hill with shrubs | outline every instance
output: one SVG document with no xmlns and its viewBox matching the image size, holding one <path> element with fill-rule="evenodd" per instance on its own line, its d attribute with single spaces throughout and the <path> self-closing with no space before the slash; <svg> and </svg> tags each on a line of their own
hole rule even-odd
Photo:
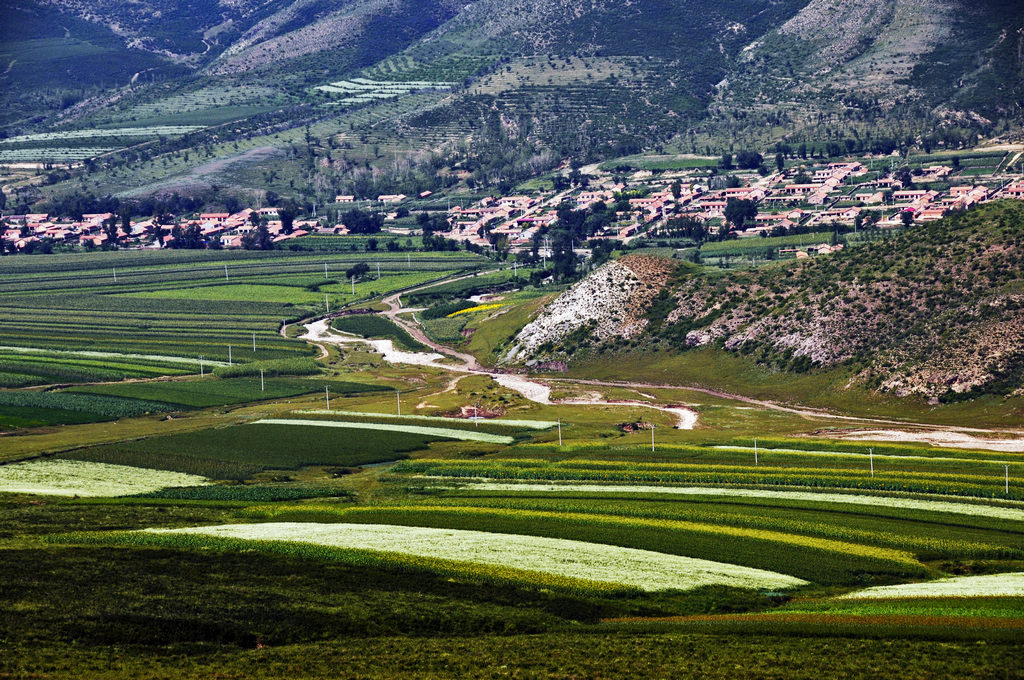
<svg viewBox="0 0 1024 680">
<path fill-rule="evenodd" d="M 643 317 L 642 332 L 634 333 L 633 345 L 641 349 L 683 352 L 712 345 L 783 371 L 800 372 L 840 369 L 849 372 L 850 383 L 901 396 L 915 395 L 934 401 L 953 401 L 987 393 L 1020 394 L 1024 381 L 1024 207 L 1020 202 L 1000 202 L 948 217 L 872 243 L 804 261 L 774 263 L 760 268 L 722 272 L 680 264 L 659 293 L 630 315 Z M 574 325 L 563 323 L 540 344 L 530 338 L 540 328 L 553 328 L 551 321 L 565 318 L 563 307 L 594 281 L 609 277 L 607 269 L 623 267 L 613 261 L 565 293 L 518 336 L 508 356 L 521 361 L 580 360 L 622 344 L 620 338 L 589 332 L 603 326 L 603 317 L 618 318 L 624 313 L 619 304 L 600 306 Z"/>
</svg>

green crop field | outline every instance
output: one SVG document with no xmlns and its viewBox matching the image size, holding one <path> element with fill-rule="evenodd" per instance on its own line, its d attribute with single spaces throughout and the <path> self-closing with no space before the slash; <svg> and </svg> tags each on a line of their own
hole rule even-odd
<svg viewBox="0 0 1024 680">
<path fill-rule="evenodd" d="M 338 395 L 348 395 L 383 389 L 377 386 L 337 381 L 322 381 L 275 378 L 260 381 L 258 376 L 245 378 L 210 379 L 199 381 L 181 381 L 95 385 L 72 388 L 65 392 L 72 393 L 108 395 L 152 402 L 160 402 L 188 408 L 200 408 L 287 397 L 321 391 L 326 387 Z"/>
<path fill-rule="evenodd" d="M 11 444 L 7 460 L 43 457 L 0 468 L 0 551 L 0 580 L 0 633 L 12 653 L 0 658 L 0 675 L 62 677 L 102 665 L 111 677 L 332 675 L 339 653 L 351 674 L 368 677 L 508 675 L 515 663 L 525 676 L 636 677 L 737 677 L 737 657 L 775 665 L 780 677 L 863 676 L 866 670 L 911 663 L 923 677 L 995 677 L 1016 662 L 1022 631 L 1024 552 L 1024 465 L 1018 453 L 911 443 L 841 441 L 820 430 L 836 423 L 683 389 L 608 387 L 551 381 L 553 403 L 535 403 L 486 376 L 385 363 L 360 346 L 317 350 L 300 339 L 295 322 L 347 303 L 380 309 L 379 296 L 478 268 L 482 261 L 444 255 L 382 255 L 382 276 L 362 254 L 161 253 L 60 256 L 50 268 L 20 257 L 0 291 L 0 381 L 54 386 L 0 392 L 1 444 Z M 511 272 L 502 270 L 406 294 L 403 304 L 428 307 L 410 318 L 436 339 L 489 356 L 548 298 L 544 289 L 512 290 Z M 331 320 L 336 329 L 425 350 L 398 326 L 379 316 L 360 313 Z M 192 475 L 167 488 L 79 498 L 71 495 L 149 475 Z M 644 403 L 692 404 L 699 414 L 696 430 L 674 430 L 674 415 L 643 408 Z M 477 305 L 464 298 L 493 289 L 506 293 L 501 307 L 448 317 Z M 963 597 L 875 589 L 943 586 L 951 576 Z M 353 295 L 343 270 L 364 260 L 372 269 Z M 556 403 L 562 398 L 594 399 L 593 391 L 627 404 Z M 702 655 L 699 672 L 667 648 Z M 647 430 L 625 432 L 621 424 L 653 422 L 655 447 Z M 401 669 L 390 662 L 397 650 L 407 656 Z"/>
<path fill-rule="evenodd" d="M 158 412 L 173 410 L 173 405 L 157 401 L 100 394 L 77 394 L 66 392 L 0 391 L 0 430 L 37 425 L 50 424 L 97 422 Z"/>
<path fill-rule="evenodd" d="M 312 357 L 313 351 L 306 343 L 280 335 L 281 325 L 343 306 L 441 278 L 453 272 L 478 268 L 487 260 L 467 254 L 326 254 L 193 251 L 164 251 L 38 256 L 5 260 L 6 277 L 0 289 L 0 387 L 107 381 L 200 372 L 200 356 L 209 366 Z M 351 286 L 344 271 L 360 262 L 369 265 L 371 274 Z"/>
<path fill-rule="evenodd" d="M 246 479 L 266 469 L 293 469 L 311 465 L 348 467 L 402 458 L 407 452 L 423 448 L 436 438 L 423 435 L 389 432 L 369 434 L 365 431 L 285 425 L 244 425 L 148 439 L 143 441 L 99 446 L 73 451 L 63 455 L 68 459 L 120 464 L 195 474 L 216 479 Z"/>
</svg>

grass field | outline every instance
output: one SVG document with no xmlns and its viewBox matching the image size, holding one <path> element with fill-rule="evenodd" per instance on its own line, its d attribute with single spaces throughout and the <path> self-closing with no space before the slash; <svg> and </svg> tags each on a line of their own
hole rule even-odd
<svg viewBox="0 0 1024 680">
<path fill-rule="evenodd" d="M 51 362 L 54 371 L 197 371 L 200 353 L 214 375 L 153 381 L 80 384 L 47 391 L 0 390 L 0 424 L 34 423 L 37 428 L 0 437 L 5 459 L 44 457 L 0 466 L 0 534 L 0 634 L 9 653 L 0 656 L 0 676 L 66 677 L 94 671 L 100 677 L 560 677 L 743 677 L 769 668 L 781 678 L 877 677 L 905 667 L 920 677 L 1013 677 L 1024 627 L 1018 575 L 1024 571 L 1024 464 L 1018 454 L 895 443 L 837 441 L 821 430 L 836 423 L 691 390 L 551 384 L 558 399 L 600 391 L 605 398 L 692 405 L 700 416 L 695 430 L 674 430 L 672 415 L 638 407 L 536 404 L 483 375 L 455 375 L 432 367 L 391 365 L 365 350 L 330 351 L 323 361 L 279 325 L 318 311 L 335 267 L 351 266 L 361 254 L 322 263 L 307 256 L 161 254 L 150 261 L 117 254 L 118 290 L 95 256 L 59 259 L 51 269 L 19 257 L 12 290 L 0 289 L 0 305 L 16 314 L 4 332 L 25 334 L 3 351 L 3 362 Z M 459 340 L 480 356 L 493 356 L 545 299 L 545 289 L 510 294 L 499 307 L 447 318 L 481 282 L 468 279 L 421 298 L 435 321 L 465 320 Z M 401 259 L 388 263 L 379 285 L 405 286 L 463 268 L 442 256 L 407 274 Z M 28 308 L 41 297 L 33 285 L 76 299 L 64 328 Z M 741 382 L 751 368 L 695 353 L 686 368 Z M 174 297 L 216 287 L 228 292 L 287 291 L 293 302 Z M 350 332 L 396 338 L 396 327 L 377 316 L 342 317 Z M 752 390 L 797 392 L 806 386 L 766 376 Z M 641 419 L 656 425 L 654 451 L 648 431 L 624 432 L 619 425 Z M 940 417 L 972 417 L 981 406 L 939 409 Z M 640 374 L 662 377 L 657 362 L 631 365 Z M 602 364 L 606 374 L 630 359 L 628 352 Z M 465 418 L 474 405 L 499 418 Z M 868 402 L 860 410 L 892 410 L 890 402 Z M 831 396 L 837 410 L 859 396 Z M 55 353 L 65 335 L 75 355 Z M 86 292 L 75 293 L 68 282 L 80 275 Z"/>
<path fill-rule="evenodd" d="M 393 432 L 379 432 L 369 436 L 361 431 L 272 424 L 240 426 L 153 438 L 138 442 L 91 447 L 62 454 L 65 458 L 127 465 L 195 474 L 216 479 L 246 479 L 266 469 L 295 469 L 311 465 L 348 467 L 403 458 L 406 452 L 421 449 L 436 438 L 428 435 Z"/>
</svg>

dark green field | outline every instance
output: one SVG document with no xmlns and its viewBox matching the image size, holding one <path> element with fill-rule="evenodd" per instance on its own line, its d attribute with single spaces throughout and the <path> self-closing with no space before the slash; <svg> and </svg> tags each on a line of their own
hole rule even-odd
<svg viewBox="0 0 1024 680">
<path fill-rule="evenodd" d="M 433 438 L 427 436 L 392 432 L 376 433 L 369 446 L 363 431 L 338 428 L 315 428 L 287 425 L 257 425 L 253 424 L 158 437 L 140 441 L 85 448 L 63 454 L 65 458 L 170 470 L 206 476 L 216 479 L 245 479 L 266 469 L 287 470 L 311 465 L 348 467 L 404 458 L 406 452 L 424 448 Z"/>
</svg>

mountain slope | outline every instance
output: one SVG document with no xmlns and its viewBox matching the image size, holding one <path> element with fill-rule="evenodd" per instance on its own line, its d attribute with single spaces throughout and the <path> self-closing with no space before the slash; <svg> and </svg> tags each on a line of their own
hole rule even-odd
<svg viewBox="0 0 1024 680">
<path fill-rule="evenodd" d="M 1000 0 L 813 0 L 792 18 L 745 48 L 743 61 L 719 91 L 714 105 L 726 114 L 767 108 L 793 132 L 810 130 L 812 135 L 845 128 L 847 135 L 864 121 L 877 125 L 883 120 L 898 134 L 915 133 L 942 125 L 988 128 L 1001 119 L 1021 121 L 1024 116 L 1024 22 L 1019 3 Z"/>
<path fill-rule="evenodd" d="M 600 3 L 581 0 L 222 0 L 216 3 L 162 0 L 17 0 L 11 7 L 36 13 L 45 49 L 33 49 L 13 31 L 4 32 L 8 71 L 0 76 L 6 108 L 0 115 L 0 133 L 8 136 L 73 128 L 178 125 L 211 126 L 208 135 L 151 168 L 152 187 L 166 187 L 171 176 L 186 176 L 199 165 L 242 152 L 238 145 L 279 148 L 288 159 L 258 182 L 250 173 L 225 173 L 216 184 L 236 193 L 268 190 L 311 202 L 331 193 L 359 193 L 357 170 L 384 177 L 378 193 L 406 192 L 399 154 L 411 161 L 461 146 L 486 147 L 479 160 L 454 159 L 473 172 L 473 184 L 513 186 L 524 178 L 523 159 L 572 159 L 587 163 L 645 151 L 713 152 L 806 142 L 814 149 L 828 142 L 885 140 L 878 148 L 958 148 L 983 138 L 1018 134 L 1024 121 L 1024 16 L 1012 0 L 604 0 Z M 134 173 L 109 173 L 88 187 L 97 195 L 137 193 Z M 357 78 L 441 84 L 422 92 L 362 84 L 320 89 L 324 85 Z M 40 194 L 65 195 L 84 190 L 74 178 L 38 189 Z M 99 44 L 99 56 L 77 56 Z M 366 88 L 374 91 L 361 98 L 348 95 Z"/>
<path fill-rule="evenodd" d="M 902 396 L 917 395 L 933 399 L 955 399 L 982 393 L 1011 393 L 1024 387 L 1024 204 L 1005 201 L 951 217 L 869 245 L 798 264 L 779 264 L 752 271 L 682 273 L 649 304 L 632 312 L 647 317 L 642 343 L 651 348 L 667 346 L 676 352 L 710 344 L 757 358 L 758 362 L 797 372 L 842 367 L 854 382 Z M 536 360 L 563 359 L 588 346 L 599 346 L 612 338 L 591 336 L 588 343 L 579 331 L 595 321 L 561 327 L 559 335 L 531 353 L 530 333 L 546 325 L 546 313 L 518 336 L 509 356 Z M 620 309 L 601 307 L 604 315 L 621 314 Z"/>
</svg>

